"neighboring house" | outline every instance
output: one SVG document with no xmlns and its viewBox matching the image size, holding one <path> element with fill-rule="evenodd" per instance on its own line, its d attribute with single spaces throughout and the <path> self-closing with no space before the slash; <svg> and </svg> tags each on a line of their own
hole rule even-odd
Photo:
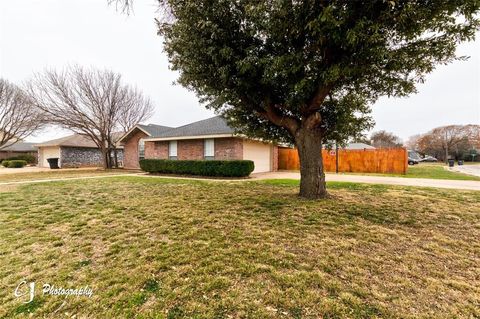
<svg viewBox="0 0 480 319">
<path fill-rule="evenodd" d="M 349 143 L 346 145 L 347 146 L 341 149 L 354 150 L 361 150 L 376 149 L 376 148 L 370 145 L 363 143 Z"/>
<path fill-rule="evenodd" d="M 0 160 L 6 159 L 7 158 L 19 156 L 24 155 L 31 155 L 35 157 L 37 160 L 37 148 L 33 145 L 35 145 L 35 143 L 31 143 L 21 141 L 14 143 L 10 143 L 0 148 Z"/>
<path fill-rule="evenodd" d="M 270 143 L 266 143 L 241 136 L 235 134 L 233 128 L 229 127 L 224 119 L 218 116 L 175 128 L 155 125 L 137 125 L 128 132 L 119 140 L 124 146 L 125 157 L 124 168 L 138 169 L 140 158 L 183 160 L 252 160 L 255 165 L 254 173 L 276 171 L 278 162 L 278 147 Z"/>
<path fill-rule="evenodd" d="M 50 158 L 59 158 L 59 165 L 61 168 L 92 167 L 99 167 L 103 166 L 103 161 L 101 151 L 91 139 L 85 136 L 77 134 L 41 143 L 36 145 L 38 148 L 38 161 L 39 167 L 49 167 L 47 159 Z M 117 150 L 117 157 L 120 165 L 123 161 L 123 148 L 119 147 Z"/>
</svg>

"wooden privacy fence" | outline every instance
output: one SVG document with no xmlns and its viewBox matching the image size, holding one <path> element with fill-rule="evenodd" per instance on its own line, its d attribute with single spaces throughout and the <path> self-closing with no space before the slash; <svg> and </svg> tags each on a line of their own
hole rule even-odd
<svg viewBox="0 0 480 319">
<path fill-rule="evenodd" d="M 392 149 L 376 149 L 354 150 L 338 150 L 338 172 L 344 172 L 369 173 L 385 173 L 406 174 L 408 163 L 408 157 L 406 148 L 396 148 Z M 300 164 L 297 150 L 288 148 L 280 148 L 278 156 L 278 168 L 284 170 L 300 170 Z M 322 151 L 324 170 L 328 172 L 336 172 L 336 154 L 335 150 L 332 151 L 324 150 Z"/>
</svg>

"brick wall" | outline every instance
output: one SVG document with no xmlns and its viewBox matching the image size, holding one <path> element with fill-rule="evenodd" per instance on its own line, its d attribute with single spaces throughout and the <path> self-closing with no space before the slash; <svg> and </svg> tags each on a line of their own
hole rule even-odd
<svg viewBox="0 0 480 319">
<path fill-rule="evenodd" d="M 138 169 L 140 168 L 139 164 L 138 149 L 138 143 L 140 139 L 148 137 L 144 132 L 140 131 L 139 131 L 133 135 L 124 145 L 124 168 L 131 169 Z"/>
<path fill-rule="evenodd" d="M 219 138 L 215 140 L 215 160 L 243 160 L 243 140 L 239 138 Z"/>
<path fill-rule="evenodd" d="M 145 144 L 145 158 L 148 159 L 168 159 L 168 149 L 169 145 L 168 141 L 159 141 L 155 142 L 151 141 L 151 142 L 146 141 Z"/>
<path fill-rule="evenodd" d="M 243 159 L 243 141 L 239 138 L 219 138 L 215 140 L 215 160 L 224 160 Z M 204 139 L 196 139 L 194 140 L 177 140 L 177 160 L 204 160 Z M 169 142 L 167 141 L 152 142 L 146 141 L 145 144 L 145 158 L 158 159 L 168 159 Z"/>
<path fill-rule="evenodd" d="M 277 145 L 273 145 L 273 150 L 272 167 L 272 171 L 278 171 L 278 159 L 279 147 Z"/>
<path fill-rule="evenodd" d="M 179 140 L 177 143 L 177 156 L 178 160 L 204 160 L 204 139 L 197 139 L 195 140 Z"/>
</svg>

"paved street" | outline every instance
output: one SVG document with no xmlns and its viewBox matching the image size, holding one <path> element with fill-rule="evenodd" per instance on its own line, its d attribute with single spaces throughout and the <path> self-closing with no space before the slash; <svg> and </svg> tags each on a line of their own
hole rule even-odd
<svg viewBox="0 0 480 319">
<path fill-rule="evenodd" d="M 371 176 L 363 175 L 330 174 L 326 174 L 326 180 L 329 181 L 354 182 L 358 183 L 381 184 L 406 186 L 429 187 L 455 189 L 476 190 L 480 191 L 480 181 L 445 180 L 435 179 L 410 178 L 398 177 Z M 271 173 L 253 174 L 252 178 L 255 179 L 300 179 L 300 174 L 297 172 L 273 172 Z"/>
</svg>

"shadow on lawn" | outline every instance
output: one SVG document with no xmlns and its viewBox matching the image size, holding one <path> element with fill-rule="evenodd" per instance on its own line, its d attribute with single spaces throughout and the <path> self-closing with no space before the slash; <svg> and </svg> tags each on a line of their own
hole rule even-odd
<svg viewBox="0 0 480 319">
<path fill-rule="evenodd" d="M 410 203 L 406 200 L 387 196 L 392 187 L 384 185 L 348 183 L 344 182 L 327 182 L 327 188 L 330 192 L 330 198 L 316 201 L 302 199 L 297 195 L 299 180 L 284 180 L 267 180 L 256 183 L 272 186 L 276 188 L 266 196 L 250 196 L 243 201 L 253 203 L 258 207 L 268 211 L 269 215 L 277 217 L 295 215 L 295 211 L 308 211 L 301 214 L 304 218 L 298 221 L 305 225 L 313 225 L 317 223 L 333 223 L 337 225 L 348 224 L 355 224 L 360 219 L 379 225 L 402 225 L 415 226 L 416 218 L 408 207 Z M 278 186 L 283 187 L 278 192 Z"/>
</svg>

